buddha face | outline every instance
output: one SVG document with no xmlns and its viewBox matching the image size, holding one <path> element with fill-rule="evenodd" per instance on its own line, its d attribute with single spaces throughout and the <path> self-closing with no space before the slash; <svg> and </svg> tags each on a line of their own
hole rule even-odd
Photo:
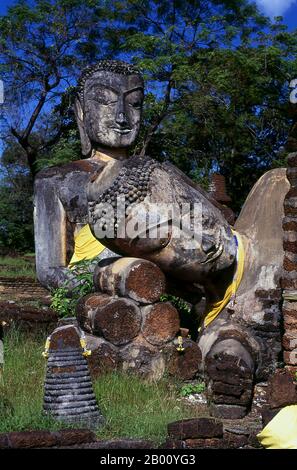
<svg viewBox="0 0 297 470">
<path fill-rule="evenodd" d="M 137 75 L 122 75 L 117 73 L 104 71 L 98 71 L 93 74 L 85 82 L 82 108 L 84 128 L 91 144 L 100 145 L 109 148 L 127 148 L 133 144 L 138 134 L 140 126 L 143 98 L 143 80 Z"/>
</svg>

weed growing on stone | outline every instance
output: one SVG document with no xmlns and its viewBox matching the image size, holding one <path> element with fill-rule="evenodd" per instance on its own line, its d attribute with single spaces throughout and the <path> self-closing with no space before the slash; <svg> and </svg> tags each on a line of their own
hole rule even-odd
<svg viewBox="0 0 297 470">
<path fill-rule="evenodd" d="M 82 297 L 92 292 L 93 290 L 93 272 L 92 268 L 94 261 L 92 260 L 83 260 L 73 264 L 72 272 L 73 278 L 71 281 L 66 281 L 64 285 L 56 289 L 52 289 L 52 299 L 51 308 L 56 311 L 61 318 L 70 317 L 75 316 L 75 311 L 78 300 Z M 73 287 L 73 279 L 75 279 L 75 284 Z"/>
<path fill-rule="evenodd" d="M 181 387 L 180 394 L 183 397 L 190 396 L 188 395 L 195 394 L 200 394 L 204 392 L 206 388 L 204 381 L 196 384 L 186 384 Z"/>
</svg>

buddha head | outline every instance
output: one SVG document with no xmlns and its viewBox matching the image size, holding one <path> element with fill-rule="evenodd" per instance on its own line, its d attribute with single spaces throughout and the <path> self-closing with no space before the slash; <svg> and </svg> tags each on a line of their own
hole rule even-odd
<svg viewBox="0 0 297 470">
<path fill-rule="evenodd" d="M 121 61 L 109 60 L 101 60 L 94 65 L 86 68 L 82 73 L 78 83 L 78 90 L 74 106 L 75 113 L 81 138 L 82 150 L 83 155 L 88 156 L 92 149 L 127 149 L 134 143 L 139 131 L 140 126 L 144 93 L 144 83 L 139 71 L 132 65 Z"/>
</svg>

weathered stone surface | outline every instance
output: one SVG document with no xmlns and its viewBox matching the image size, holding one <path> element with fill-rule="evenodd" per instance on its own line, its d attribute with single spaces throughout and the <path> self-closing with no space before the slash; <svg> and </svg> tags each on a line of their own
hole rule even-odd
<svg viewBox="0 0 297 470">
<path fill-rule="evenodd" d="M 297 349 L 295 349 L 291 351 L 284 351 L 284 355 L 283 353 L 285 363 L 288 365 L 295 366 L 297 366 Z"/>
<path fill-rule="evenodd" d="M 96 378 L 104 373 L 116 370 L 120 367 L 121 360 L 118 348 L 113 345 L 102 338 L 99 338 L 92 335 L 86 335 L 87 349 L 91 351 L 91 355 L 87 359 L 90 372 L 92 378 Z"/>
<path fill-rule="evenodd" d="M 280 282 L 282 289 L 292 289 L 296 290 L 297 288 L 297 279 L 291 278 L 287 274 L 282 277 Z"/>
<path fill-rule="evenodd" d="M 104 418 L 100 413 L 97 405 L 90 378 L 87 362 L 83 354 L 83 350 L 80 343 L 80 331 L 72 325 L 57 328 L 52 334 L 48 354 L 48 360 L 45 383 L 44 405 L 43 406 L 45 412 L 58 420 L 67 422 L 76 423 L 90 427 L 97 427 L 103 424 Z"/>
<path fill-rule="evenodd" d="M 297 234 L 294 230 L 287 230 L 285 231 L 284 232 L 284 236 L 283 238 L 284 242 L 290 243 L 293 245 L 288 245 L 288 249 L 289 247 L 292 248 L 287 250 L 290 251 L 291 251 L 296 253 L 295 248 L 296 250 Z M 287 247 L 286 249 L 284 245 L 284 248 L 286 251 Z"/>
<path fill-rule="evenodd" d="M 95 441 L 96 437 L 94 433 L 86 429 L 65 429 L 57 432 L 43 431 L 35 431 L 15 432 L 0 434 L 0 449 L 11 448 L 17 449 L 18 448 L 37 448 L 70 445 L 81 444 Z"/>
<path fill-rule="evenodd" d="M 141 323 L 141 315 L 140 310 L 136 303 L 129 299 L 115 299 L 117 298 L 111 300 L 108 304 L 99 308 L 94 312 L 92 320 L 93 326 L 93 332 L 96 334 L 102 335 L 105 339 L 118 346 L 126 344 L 139 334 Z"/>
<path fill-rule="evenodd" d="M 241 448 L 248 444 L 249 439 L 248 435 L 245 435 L 241 434 L 241 435 L 228 432 L 224 432 L 224 436 L 223 439 L 226 445 L 226 448 Z"/>
<path fill-rule="evenodd" d="M 9 436 L 7 432 L 7 434 L 1 433 L 0 436 L 0 449 L 8 449 L 10 445 L 9 440 Z"/>
<path fill-rule="evenodd" d="M 124 345 L 133 340 L 140 331 L 141 323 L 141 312 L 138 306 L 132 299 L 111 297 L 101 293 L 100 295 L 87 298 L 85 304 L 81 303 L 79 307 L 78 312 L 82 327 L 87 331 L 95 335 L 102 336 L 108 341 L 117 346 Z M 91 302 L 92 307 L 88 308 Z"/>
<path fill-rule="evenodd" d="M 224 380 L 224 375 L 228 372 L 232 373 L 244 379 L 246 378 L 250 379 L 250 367 L 247 360 L 240 357 L 236 356 L 232 350 L 223 350 L 224 343 L 220 348 L 206 358 L 206 362 L 207 366 L 212 373 L 211 376 L 213 379 L 232 384 L 235 383 L 231 380 Z M 220 346 L 220 343 L 217 344 Z"/>
<path fill-rule="evenodd" d="M 297 365 L 295 366 L 290 365 L 286 365 L 285 368 L 292 376 L 296 376 L 295 375 L 297 372 Z"/>
<path fill-rule="evenodd" d="M 201 439 L 186 439 L 184 442 L 186 450 L 187 448 L 192 449 L 218 449 L 225 448 L 225 444 L 223 439 L 215 438 L 207 438 L 203 439 L 199 438 Z"/>
<path fill-rule="evenodd" d="M 94 442 L 96 439 L 96 435 L 91 431 L 87 429 L 86 430 L 82 429 L 67 429 L 57 432 L 54 433 L 54 434 L 56 438 L 56 441 L 59 446 L 80 444 Z"/>
<path fill-rule="evenodd" d="M 285 239 L 284 238 L 283 246 L 285 251 L 287 251 L 291 253 L 295 253 L 296 255 L 297 251 L 296 246 L 296 242 L 294 241 L 289 241 Z M 287 271 L 289 270 L 285 268 L 286 272 Z"/>
<path fill-rule="evenodd" d="M 297 167 L 297 153 L 295 152 L 293 152 L 289 154 L 287 158 L 287 163 L 289 167 Z"/>
<path fill-rule="evenodd" d="M 285 256 L 283 265 L 285 270 L 290 272 L 293 271 L 297 272 L 297 263 L 291 261 L 288 256 Z M 296 252 L 297 254 L 297 251 Z"/>
<path fill-rule="evenodd" d="M 100 307 L 108 304 L 111 299 L 112 298 L 108 295 L 100 293 L 92 293 L 80 298 L 77 304 L 76 308 L 76 312 L 77 320 L 82 329 L 87 332 L 92 333 L 93 329 L 92 322 L 91 322 L 93 315 L 97 310 Z"/>
<path fill-rule="evenodd" d="M 288 351 L 292 351 L 295 349 L 297 349 L 297 332 L 288 330 L 283 336 L 282 339 L 282 344 L 284 349 Z"/>
<path fill-rule="evenodd" d="M 166 369 L 170 375 L 177 377 L 183 380 L 190 380 L 194 378 L 198 371 L 201 364 L 201 360 L 202 356 L 201 351 L 197 343 L 188 338 L 183 338 L 183 346 L 184 350 L 180 352 L 177 350 L 178 344 L 177 340 L 174 341 L 174 343 L 164 349 L 164 354 L 166 362 Z"/>
<path fill-rule="evenodd" d="M 137 439 L 115 439 L 113 440 L 98 440 L 92 443 L 80 446 L 80 448 L 99 449 L 152 449 L 156 448 L 155 444 L 149 440 Z"/>
<path fill-rule="evenodd" d="M 246 414 L 247 410 L 245 406 L 231 405 L 227 405 L 219 404 L 217 405 L 212 405 L 211 408 L 211 415 L 217 418 L 228 419 L 239 419 L 243 418 Z"/>
<path fill-rule="evenodd" d="M 241 389 L 240 393 L 238 392 L 235 396 L 235 393 L 233 392 L 229 394 L 227 392 L 228 389 L 222 386 L 220 388 L 224 389 L 225 393 L 220 393 L 216 392 L 216 383 L 214 383 L 212 389 L 212 393 L 211 395 L 213 403 L 216 404 L 237 405 L 249 407 L 251 400 L 251 386 L 245 390 Z"/>
<path fill-rule="evenodd" d="M 30 431 L 26 432 L 13 432 L 8 434 L 9 448 L 16 448 L 14 449 L 20 448 L 53 447 L 57 443 L 56 436 L 50 432 L 46 431 Z"/>
<path fill-rule="evenodd" d="M 168 302 L 162 303 L 146 306 L 141 309 L 142 315 L 142 333 L 146 340 L 150 343 L 157 346 L 161 346 L 173 339 L 179 330 L 180 326 L 179 316 L 175 307 Z"/>
<path fill-rule="evenodd" d="M 280 408 L 276 408 L 272 409 L 267 405 L 263 407 L 261 414 L 262 418 L 262 423 L 264 428 L 271 420 L 272 420 L 281 409 L 281 406 Z"/>
<path fill-rule="evenodd" d="M 163 377 L 165 370 L 165 362 L 162 353 L 155 347 L 146 342 L 145 338 L 138 337 L 134 341 L 123 348 L 120 353 L 121 354 L 122 366 L 123 371 L 133 372 L 149 380 L 158 380 Z"/>
<path fill-rule="evenodd" d="M 14 326 L 21 330 L 28 331 L 44 329 L 50 331 L 57 326 L 58 317 L 57 313 L 48 308 L 44 309 L 40 309 L 29 306 L 21 306 L 14 303 L 10 303 L 6 301 L 0 301 L 0 323 L 5 322 L 5 331 Z"/>
<path fill-rule="evenodd" d="M 186 448 L 191 448 L 196 449 L 194 448 L 209 449 L 229 449 L 242 448 L 248 444 L 248 437 L 244 435 L 236 435 L 231 433 L 225 432 L 224 437 L 220 439 L 216 438 L 208 439 L 189 439 L 185 440 Z"/>
<path fill-rule="evenodd" d="M 173 439 L 169 439 L 169 437 L 165 442 L 161 444 L 159 448 L 162 449 L 184 449 L 185 447 L 185 441 Z"/>
<path fill-rule="evenodd" d="M 193 419 L 188 419 L 174 422 L 168 424 L 168 433 L 169 437 L 179 440 L 201 438 L 214 438 L 223 436 L 223 426 L 222 422 L 214 419 L 208 418 L 197 418 Z"/>
<path fill-rule="evenodd" d="M 231 395 L 235 397 L 239 397 L 243 394 L 244 390 L 243 386 L 241 385 L 232 385 L 222 382 L 217 381 L 219 382 L 214 382 L 212 389 L 216 394 L 220 394 Z"/>
<path fill-rule="evenodd" d="M 56 329 L 54 331 L 51 335 L 50 348 L 51 351 L 59 350 L 76 349 L 76 348 L 81 349 L 80 342 L 80 335 L 77 328 L 71 325 L 66 325 L 68 326 L 63 326 Z"/>
<path fill-rule="evenodd" d="M 270 379 L 268 383 L 268 401 L 271 408 L 276 408 L 283 407 L 288 405 L 297 403 L 297 386 L 293 379 L 292 375 L 285 369 L 281 369 L 276 371 L 274 375 Z"/>
<path fill-rule="evenodd" d="M 283 315 L 284 313 L 284 324 L 285 330 L 286 332 L 293 331 L 291 332 L 296 332 L 297 328 L 297 312 L 287 311 L 284 310 Z"/>
<path fill-rule="evenodd" d="M 158 301 L 161 295 L 165 293 L 166 283 L 165 277 L 162 271 L 154 264 L 146 260 L 126 257 L 118 259 L 107 264 L 106 262 L 99 264 L 94 271 L 94 285 L 97 289 L 110 295 L 117 295 L 127 297 L 144 304 L 150 304 Z"/>
</svg>

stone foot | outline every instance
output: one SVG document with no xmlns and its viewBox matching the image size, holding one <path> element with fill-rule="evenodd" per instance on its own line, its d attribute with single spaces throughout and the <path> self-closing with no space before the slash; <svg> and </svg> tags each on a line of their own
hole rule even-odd
<svg viewBox="0 0 297 470">
<path fill-rule="evenodd" d="M 225 339 L 216 343 L 210 351 L 205 360 L 205 367 L 206 379 L 208 382 L 208 397 L 211 404 L 211 408 L 213 416 L 229 419 L 238 419 L 244 417 L 249 410 L 252 402 L 253 387 L 254 365 L 253 360 L 250 354 L 243 344 L 236 340 L 232 339 Z"/>
</svg>

